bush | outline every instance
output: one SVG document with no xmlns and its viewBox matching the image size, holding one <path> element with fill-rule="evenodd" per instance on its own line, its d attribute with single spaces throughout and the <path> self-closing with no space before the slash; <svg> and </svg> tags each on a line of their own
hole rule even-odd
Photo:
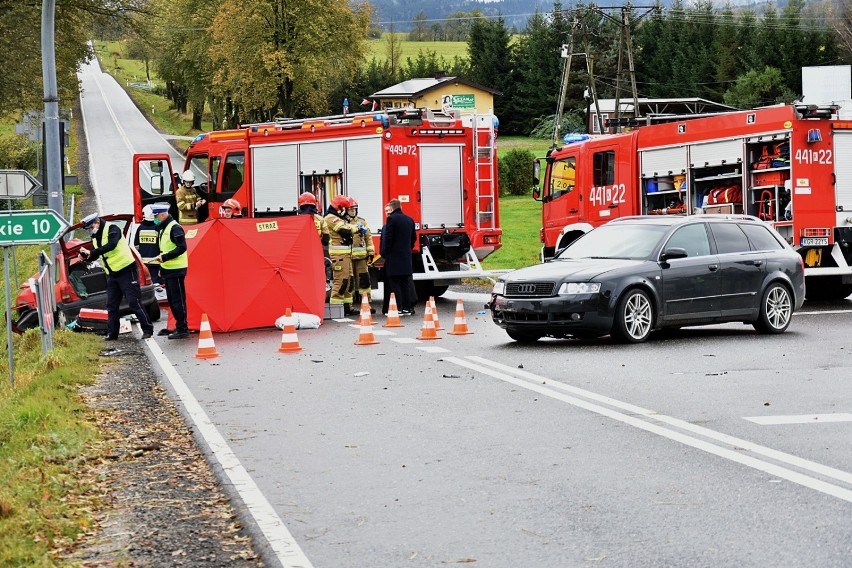
<svg viewBox="0 0 852 568">
<path fill-rule="evenodd" d="M 585 126 L 583 112 L 575 110 L 567 110 L 563 115 L 561 121 L 560 132 L 562 136 L 571 132 L 585 132 Z M 546 139 L 552 139 L 555 120 L 555 115 L 547 115 L 534 120 L 533 123 L 533 128 L 530 133 L 530 137 Z"/>
<path fill-rule="evenodd" d="M 30 141 L 25 135 L 14 135 L 0 136 L 0 169 L 33 170 L 37 169 L 38 144 Z"/>
<path fill-rule="evenodd" d="M 526 195 L 531 191 L 532 185 L 532 165 L 535 159 L 535 155 L 531 151 L 523 149 L 512 149 L 506 153 L 499 163 L 499 171 L 498 171 L 500 191 L 501 195 Z"/>
</svg>

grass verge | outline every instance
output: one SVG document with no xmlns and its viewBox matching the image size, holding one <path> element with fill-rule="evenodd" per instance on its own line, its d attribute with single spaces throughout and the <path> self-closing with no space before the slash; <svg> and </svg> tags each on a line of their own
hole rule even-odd
<svg viewBox="0 0 852 568">
<path fill-rule="evenodd" d="M 97 493 L 91 489 L 94 482 L 86 472 L 98 433 L 90 419 L 90 409 L 83 403 L 77 388 L 92 383 L 99 368 L 97 353 L 102 341 L 98 336 L 61 331 L 54 334 L 54 350 L 42 358 L 39 330 L 33 330 L 14 338 L 15 366 L 15 387 L 10 385 L 6 358 L 0 365 L 2 384 L 0 388 L 0 521 L 0 566 L 49 566 L 55 563 L 52 553 L 65 547 L 92 526 Z"/>
</svg>

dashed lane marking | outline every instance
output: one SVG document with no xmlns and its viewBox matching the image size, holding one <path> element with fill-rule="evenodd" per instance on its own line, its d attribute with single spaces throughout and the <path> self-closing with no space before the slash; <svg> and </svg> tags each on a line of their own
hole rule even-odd
<svg viewBox="0 0 852 568">
<path fill-rule="evenodd" d="M 446 353 L 451 352 L 450 350 L 442 347 L 434 346 L 421 346 L 416 349 L 429 353 Z"/>
<path fill-rule="evenodd" d="M 848 413 L 833 413 L 831 414 L 793 415 L 764 416 L 744 417 L 744 419 L 760 425 L 809 424 L 814 424 L 844 422 L 848 422 L 852 421 L 852 414 Z"/>
</svg>

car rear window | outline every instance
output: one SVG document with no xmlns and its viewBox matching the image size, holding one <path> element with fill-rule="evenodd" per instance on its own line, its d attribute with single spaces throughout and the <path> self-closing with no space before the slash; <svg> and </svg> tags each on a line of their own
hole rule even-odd
<svg viewBox="0 0 852 568">
<path fill-rule="evenodd" d="M 733 223 L 712 223 L 710 224 L 716 245 L 718 254 L 749 252 L 751 249 L 748 239 L 738 225 Z"/>
<path fill-rule="evenodd" d="M 755 224 L 744 224 L 739 227 L 745 232 L 754 250 L 782 250 L 784 247 L 772 233 L 769 227 Z"/>
</svg>

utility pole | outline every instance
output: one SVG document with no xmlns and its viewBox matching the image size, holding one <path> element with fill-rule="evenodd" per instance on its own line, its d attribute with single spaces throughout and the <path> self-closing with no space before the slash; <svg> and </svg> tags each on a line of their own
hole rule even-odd
<svg viewBox="0 0 852 568">
<path fill-rule="evenodd" d="M 575 34 L 579 21 L 578 17 L 575 13 L 572 25 L 571 34 L 568 45 L 562 45 L 561 56 L 564 60 L 562 75 L 562 80 L 559 94 L 556 114 L 554 120 L 554 126 L 552 142 L 552 148 L 556 148 L 558 143 L 562 117 L 564 110 L 565 99 L 567 95 L 567 91 L 572 60 Z"/>
<path fill-rule="evenodd" d="M 55 62 L 55 44 L 54 40 L 55 20 L 55 0 L 43 0 L 42 7 L 41 34 L 42 67 L 44 88 L 45 152 L 45 178 L 48 195 L 48 207 L 62 218 L 64 212 L 62 189 L 62 170 L 60 141 L 59 102 Z M 51 245 L 51 258 L 55 258 L 59 248 L 58 242 Z"/>
</svg>

